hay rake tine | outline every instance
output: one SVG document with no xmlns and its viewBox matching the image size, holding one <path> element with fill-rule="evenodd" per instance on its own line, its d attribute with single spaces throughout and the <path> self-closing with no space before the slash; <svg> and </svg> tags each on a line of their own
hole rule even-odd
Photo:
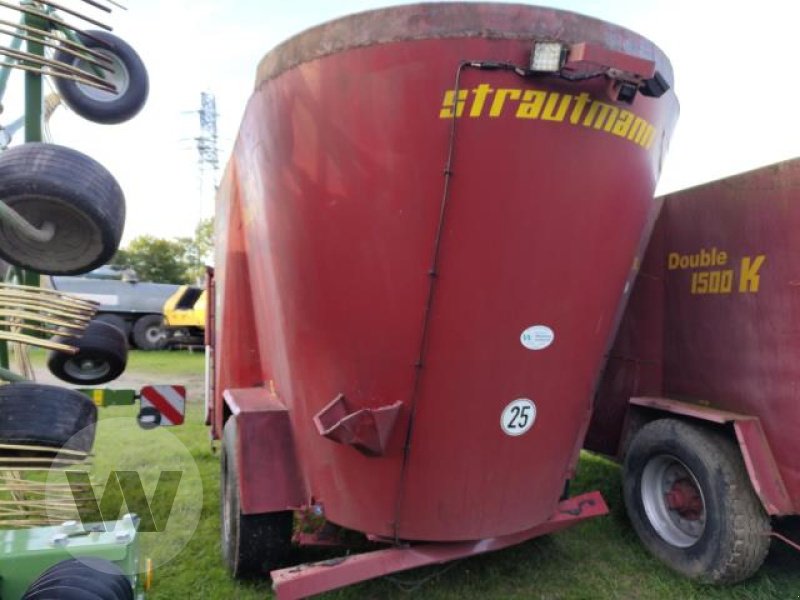
<svg viewBox="0 0 800 600">
<path fill-rule="evenodd" d="M 112 13 L 112 9 L 107 6 L 100 3 L 95 0 L 81 0 L 91 6 L 92 6 L 108 13 Z M 50 3 L 45 0 L 46 5 Z"/>
<path fill-rule="evenodd" d="M 0 327 L 6 327 L 10 328 L 11 333 L 16 333 L 33 332 L 56 336 L 78 338 L 83 330 L 82 328 L 68 329 L 67 328 L 53 329 L 31 325 L 24 324 L 20 324 L 16 322 L 0 319 Z"/>
<path fill-rule="evenodd" d="M 116 87 L 100 78 L 89 74 L 81 69 L 33 54 L 22 51 L 18 51 L 5 48 L 0 48 L 0 55 L 10 57 L 19 61 L 23 61 L 34 64 L 33 66 L 7 63 L 6 66 L 13 68 L 23 68 L 21 69 L 58 77 L 62 74 L 83 79 L 85 83 L 112 92 L 117 92 Z M 50 71 L 45 70 L 44 67 L 50 67 Z"/>
<path fill-rule="evenodd" d="M 78 459 L 70 459 L 66 458 L 56 459 L 52 459 L 44 457 L 0 457 L 0 469 L 9 468 L 16 468 L 22 464 L 29 464 L 35 466 L 42 464 L 62 465 L 67 466 L 82 465 L 86 464 L 82 460 Z"/>
<path fill-rule="evenodd" d="M 66 53 L 81 59 L 91 64 L 107 71 L 113 71 L 112 62 L 109 58 L 69 40 L 58 38 L 53 38 L 49 32 L 19 24 L 14 23 L 0 19 L 0 33 L 60 50 Z M 28 35 L 20 32 L 20 30 L 31 30 L 30 32 L 48 36 L 50 37 L 44 38 Z M 58 43 L 54 42 L 53 39 L 58 39 Z M 87 58 L 87 54 L 93 58 Z"/>
<path fill-rule="evenodd" d="M 54 470 L 52 469 L 38 466 L 34 467 L 17 466 L 10 467 L 16 472 L 23 473 L 50 473 Z M 56 470 L 61 470 L 60 468 Z"/>
<path fill-rule="evenodd" d="M 124 5 L 114 0 L 105 0 L 107 3 L 113 6 L 122 10 L 128 10 L 128 8 Z M 88 0 L 83 0 L 86 1 L 90 1 Z"/>
<path fill-rule="evenodd" d="M 71 321 L 56 317 L 52 317 L 38 313 L 21 310 L 9 310 L 0 305 L 0 317 L 8 317 L 21 319 L 33 322 L 39 324 L 47 324 L 64 327 L 72 327 L 76 325 L 76 320 Z"/>
<path fill-rule="evenodd" d="M 10 486 L 6 487 L 0 486 L 0 491 L 23 491 L 30 494 L 48 494 L 52 493 L 54 496 L 70 494 L 74 490 L 78 492 L 88 490 L 92 487 L 91 485 L 73 484 L 39 484 L 23 487 L 14 487 Z"/>
<path fill-rule="evenodd" d="M 78 324 L 86 324 L 93 316 L 93 314 L 70 309 L 61 307 L 50 307 L 41 302 L 33 301 L 12 300 L 0 297 L 0 308 L 8 310 L 20 309 L 33 312 L 71 320 Z"/>
<path fill-rule="evenodd" d="M 30 506 L 63 506 L 72 500 L 72 496 L 62 495 L 52 500 L 45 498 L 26 500 L 26 504 Z M 16 502 L 12 500 L 0 500 L 0 509 L 11 510 L 16 504 Z"/>
<path fill-rule="evenodd" d="M 0 308 L 4 308 L 8 310 L 21 309 L 44 313 L 81 322 L 88 322 L 94 315 L 97 311 L 84 309 L 77 307 L 73 307 L 65 304 L 53 303 L 30 296 L 24 295 L 7 295 L 0 292 Z"/>
<path fill-rule="evenodd" d="M 71 15 L 98 27 L 99 27 L 108 31 L 112 31 L 111 27 L 103 23 L 70 8 L 66 7 L 59 3 L 52 2 L 51 0 L 44 0 L 42 3 L 47 6 L 49 6 L 63 12 Z"/>
<path fill-rule="evenodd" d="M 55 455 L 61 455 L 61 454 L 88 458 L 93 456 L 93 454 L 84 452 L 77 450 L 73 450 L 66 448 L 57 448 L 45 446 L 28 445 L 20 444 L 0 444 L 0 451 L 4 450 L 21 451 L 28 451 L 48 453 Z M 1 475 L 0 475 L 0 482 L 9 479 Z"/>
<path fill-rule="evenodd" d="M 35 8 L 28 8 L 21 5 L 0 0 L 0 6 L 5 8 L 37 17 L 47 21 L 52 24 L 67 27 L 71 29 L 63 20 L 43 10 Z"/>
<path fill-rule="evenodd" d="M 71 515 L 77 513 L 77 506 L 73 503 L 62 503 L 55 505 L 47 505 L 41 506 L 37 505 L 28 507 L 27 503 L 21 503 L 19 510 L 4 510 L 0 506 L 0 520 L 4 517 L 21 517 L 28 516 L 42 518 L 58 518 L 63 520 L 63 515 Z"/>
<path fill-rule="evenodd" d="M 58 520 L 41 519 L 37 520 L 0 520 L 0 526 L 7 527 L 18 527 L 41 526 L 45 526 L 54 524 L 58 524 Z"/>
<path fill-rule="evenodd" d="M 64 510 L 75 509 L 75 503 L 66 501 L 62 502 L 50 502 L 46 500 L 38 501 L 27 501 L 21 504 L 29 511 L 19 511 L 19 504 L 15 503 L 15 507 L 3 506 L 7 503 L 0 503 L 0 516 L 5 515 L 11 515 L 16 516 L 21 514 L 40 512 L 44 511 L 46 513 L 52 510 Z M 7 504 L 11 504 L 10 500 Z"/>
<path fill-rule="evenodd" d="M 67 345 L 22 334 L 17 334 L 6 332 L 0 332 L 0 340 L 15 342 L 61 352 L 67 353 L 72 355 L 78 352 L 76 347 Z"/>
<path fill-rule="evenodd" d="M 43 288 L 0 282 L 0 290 L 9 290 L 19 293 L 28 292 L 34 295 L 53 298 L 57 301 L 65 302 L 76 305 L 81 305 L 90 308 L 96 308 L 100 304 L 91 300 L 76 297 L 60 291 Z"/>
<path fill-rule="evenodd" d="M 56 26 L 76 33 L 98 42 L 107 47 L 107 43 L 101 40 L 77 27 L 73 26 L 54 16 L 43 11 L 34 9 L 27 8 L 1 0 L 0 1 L 0 7 L 6 8 L 34 16 L 43 19 Z M 110 30 L 107 26 L 103 28 Z"/>
<path fill-rule="evenodd" d="M 17 291 L 5 289 L 0 289 L 0 301 L 25 302 L 67 312 L 90 315 L 97 311 L 95 306 L 86 306 L 81 299 L 76 297 L 75 301 L 63 299 L 44 297 L 24 291 Z"/>
<path fill-rule="evenodd" d="M 0 293 L 0 308 L 7 310 L 21 309 L 53 315 L 54 316 L 72 320 L 78 323 L 88 323 L 95 315 L 97 311 L 94 308 L 90 309 L 86 309 L 79 306 L 71 306 L 67 303 L 57 302 L 52 302 L 46 299 L 39 299 L 34 296 L 20 295 L 8 295 Z"/>
</svg>

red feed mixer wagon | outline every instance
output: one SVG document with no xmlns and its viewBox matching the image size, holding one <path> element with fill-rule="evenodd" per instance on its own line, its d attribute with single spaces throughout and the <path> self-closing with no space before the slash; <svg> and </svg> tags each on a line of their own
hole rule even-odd
<svg viewBox="0 0 800 600">
<path fill-rule="evenodd" d="M 633 526 L 648 549 L 675 570 L 698 580 L 728 584 L 754 575 L 766 557 L 771 538 L 780 538 L 800 551 L 800 545 L 773 528 L 784 517 L 800 514 L 800 362 L 800 237 L 797 233 L 800 219 L 800 160 L 791 160 L 665 196 L 654 231 L 599 389 L 586 447 L 623 460 L 624 499 Z"/>
<path fill-rule="evenodd" d="M 287 564 L 296 515 L 322 515 L 328 523 L 359 532 L 381 549 L 336 560 L 271 572 L 278 597 L 293 599 L 391 572 L 502 548 L 607 511 L 599 493 L 563 499 L 565 484 L 573 475 L 590 417 L 593 391 L 654 210 L 653 193 L 678 111 L 668 60 L 650 41 L 617 26 L 571 13 L 522 5 L 451 3 L 410 5 L 357 14 L 310 29 L 265 55 L 217 200 L 217 257 L 210 314 L 213 376 L 209 412 L 213 435 L 222 439 L 223 552 L 235 576 Z M 293 541 L 309 541 L 309 535 L 298 530 Z"/>
</svg>

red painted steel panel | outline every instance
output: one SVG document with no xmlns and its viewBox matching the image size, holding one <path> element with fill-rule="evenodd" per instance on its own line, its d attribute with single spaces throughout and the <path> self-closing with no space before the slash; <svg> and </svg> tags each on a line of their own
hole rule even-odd
<svg viewBox="0 0 800 600">
<path fill-rule="evenodd" d="M 662 243 L 648 251 L 643 269 L 661 282 L 661 293 L 656 302 L 650 302 L 658 293 L 634 294 L 621 331 L 633 327 L 633 320 L 651 322 L 662 334 L 639 338 L 631 365 L 648 357 L 662 357 L 663 381 L 643 389 L 637 381 L 600 395 L 590 443 L 613 435 L 600 420 L 600 414 L 620 411 L 631 396 L 647 394 L 671 397 L 758 418 L 795 512 L 800 512 L 800 457 L 797 433 L 800 429 L 800 361 L 800 245 L 796 232 L 800 219 L 800 160 L 791 160 L 666 196 L 655 232 Z M 622 337 L 613 354 L 624 354 Z M 761 478 L 768 479 L 772 474 L 767 467 Z"/>
<path fill-rule="evenodd" d="M 604 77 L 573 83 L 548 77 L 522 78 L 510 71 L 463 69 L 459 83 L 467 101 L 456 124 L 452 183 L 442 226 L 436 279 L 430 276 L 445 183 L 444 170 L 451 138 L 455 77 L 463 60 L 527 63 L 533 38 L 593 42 L 652 60 L 670 81 L 667 59 L 646 40 L 621 28 L 573 14 L 518 5 L 444 4 L 403 7 L 347 18 L 305 33 L 275 50 L 262 61 L 257 89 L 248 105 L 227 178 L 236 180 L 219 195 L 218 212 L 228 216 L 229 232 L 217 263 L 223 324 L 248 316 L 259 362 L 237 372 L 223 368 L 216 388 L 236 387 L 236 378 L 274 382 L 276 394 L 289 411 L 304 485 L 333 522 L 371 534 L 421 540 L 468 540 L 520 532 L 545 521 L 554 513 L 590 410 L 593 388 L 640 241 L 653 207 L 652 194 L 678 107 L 673 93 L 657 99 L 638 96 L 631 107 L 609 102 Z M 341 393 L 353 411 L 402 405 L 380 458 L 320 436 L 313 419 Z M 524 398 L 536 403 L 537 421 L 525 435 L 505 435 L 500 416 L 513 400 Z M 522 333 L 535 324 L 550 327 L 556 338 L 542 350 L 530 350 L 521 341 Z M 246 262 L 250 296 L 218 273 Z M 218 366 L 235 358 L 218 350 Z M 435 285 L 429 315 L 425 318 L 432 279 Z M 246 257 L 239 263 L 236 252 L 241 243 Z"/>
<path fill-rule="evenodd" d="M 225 202 L 217 207 L 215 219 L 215 246 L 222 251 L 218 253 L 215 275 L 215 311 L 213 405 L 215 410 L 212 420 L 212 434 L 216 440 L 222 437 L 227 404 L 221 399 L 225 389 L 255 387 L 264 383 L 257 346 L 258 336 L 253 322 L 254 318 L 250 280 L 248 272 L 248 259 L 244 245 L 244 233 L 243 216 L 234 156 L 229 164 L 219 190 L 219 198 L 225 198 Z"/>
</svg>

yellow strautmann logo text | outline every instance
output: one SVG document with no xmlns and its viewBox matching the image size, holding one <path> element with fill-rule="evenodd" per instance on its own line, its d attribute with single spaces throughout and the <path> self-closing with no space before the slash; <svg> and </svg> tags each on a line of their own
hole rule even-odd
<svg viewBox="0 0 800 600">
<path fill-rule="evenodd" d="M 655 136 L 655 127 L 647 121 L 631 112 L 606 103 L 595 100 L 587 93 L 576 95 L 533 89 L 493 88 L 488 84 L 483 83 L 472 89 L 459 90 L 457 103 L 455 90 L 446 90 L 440 112 L 440 118 L 445 119 L 456 117 L 478 118 L 482 117 L 497 118 L 505 114 L 513 113 L 517 119 L 563 122 L 612 134 L 648 149 L 652 146 Z"/>
</svg>

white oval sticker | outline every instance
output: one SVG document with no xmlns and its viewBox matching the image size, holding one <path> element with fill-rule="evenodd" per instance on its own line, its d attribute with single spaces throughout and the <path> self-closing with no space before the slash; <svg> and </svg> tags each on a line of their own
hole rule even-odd
<svg viewBox="0 0 800 600">
<path fill-rule="evenodd" d="M 530 400 L 525 398 L 521 398 L 513 401 L 506 406 L 501 415 L 501 427 L 504 433 L 510 436 L 519 436 L 530 430 L 536 419 L 537 412 L 535 404 Z"/>
<path fill-rule="evenodd" d="M 542 350 L 547 348 L 554 342 L 555 334 L 551 328 L 543 325 L 537 325 L 528 328 L 521 333 L 520 340 L 524 347 L 531 350 Z"/>
</svg>

